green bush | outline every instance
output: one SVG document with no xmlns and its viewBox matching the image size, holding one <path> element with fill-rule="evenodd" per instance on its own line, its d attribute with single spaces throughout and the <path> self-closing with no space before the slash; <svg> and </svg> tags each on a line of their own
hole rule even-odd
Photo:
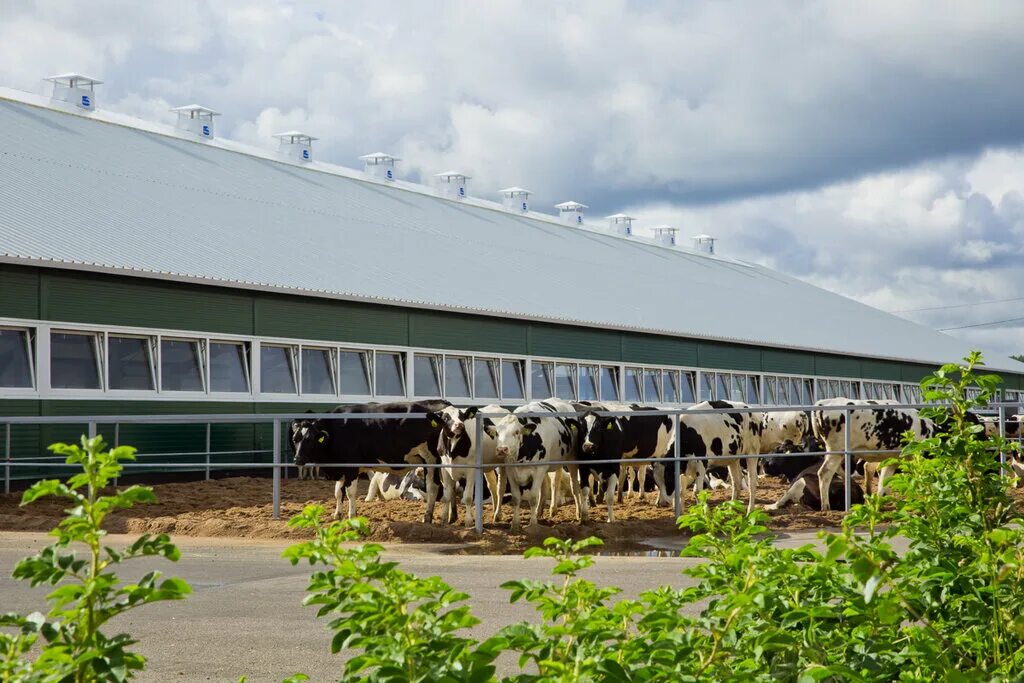
<svg viewBox="0 0 1024 683">
<path fill-rule="evenodd" d="M 38 612 L 25 616 L 11 613 L 0 615 L 0 652 L 0 681 L 124 681 L 144 667 L 145 658 L 127 649 L 136 642 L 129 634 L 106 635 L 101 629 L 110 619 L 148 603 L 184 598 L 190 591 L 189 584 L 178 578 L 161 579 L 160 571 L 149 572 L 137 583 L 121 584 L 113 567 L 139 557 L 160 556 L 175 562 L 181 554 L 166 535 L 143 535 L 122 551 L 102 545 L 104 519 L 113 511 L 156 500 L 151 488 L 136 485 L 104 495 L 100 492 L 123 471 L 121 461 L 134 460 L 134 449 L 124 446 L 109 450 L 99 436 L 89 439 L 82 437 L 82 445 L 54 444 L 49 450 L 66 457 L 66 464 L 77 465 L 83 470 L 64 483 L 57 480 L 39 481 L 24 493 L 21 504 L 26 505 L 44 496 L 56 496 L 69 500 L 70 507 L 52 534 L 57 540 L 33 556 L 19 561 L 14 570 L 14 577 L 38 585 L 59 586 L 46 597 L 51 606 L 46 616 Z M 74 542 L 87 546 L 83 557 L 70 548 Z M 30 653 L 41 636 L 43 646 L 34 660 Z"/>
</svg>

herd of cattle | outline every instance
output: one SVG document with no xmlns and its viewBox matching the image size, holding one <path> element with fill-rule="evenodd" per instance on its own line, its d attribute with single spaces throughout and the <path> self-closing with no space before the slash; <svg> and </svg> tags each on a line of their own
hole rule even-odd
<svg viewBox="0 0 1024 683">
<path fill-rule="evenodd" d="M 863 470 L 864 490 L 871 490 L 871 481 L 880 462 L 898 454 L 905 431 L 927 438 L 937 433 L 937 426 L 913 409 L 899 408 L 894 401 L 835 398 L 818 401 L 816 411 L 763 412 L 736 401 L 710 401 L 694 405 L 680 414 L 678 434 L 674 417 L 657 413 L 659 409 L 632 404 L 565 401 L 552 398 L 528 403 L 510 411 L 498 405 L 460 408 L 442 400 L 344 405 L 331 412 L 353 415 L 293 421 L 292 440 L 299 476 L 322 476 L 335 480 L 336 518 L 341 516 L 343 499 L 348 498 L 347 516 L 354 516 L 357 478 L 363 472 L 372 475 L 368 501 L 378 497 L 413 497 L 426 500 L 425 523 L 432 523 L 439 490 L 442 494 L 441 523 L 453 523 L 457 517 L 457 494 L 461 486 L 467 524 L 472 524 L 478 432 L 482 441 L 480 450 L 495 523 L 499 520 L 506 488 L 511 496 L 512 530 L 520 529 L 521 502 L 529 503 L 529 524 L 536 525 L 547 501 L 550 515 L 563 500 L 573 502 L 576 521 L 589 519 L 589 506 L 603 499 L 608 522 L 613 521 L 614 505 L 635 483 L 641 493 L 649 475 L 658 491 L 657 505 L 670 505 L 676 486 L 696 492 L 715 482 L 714 474 L 727 472 L 734 501 L 747 489 L 749 509 L 755 504 L 759 467 L 766 474 L 786 477 L 792 483 L 785 495 L 767 508 L 776 509 L 794 500 L 822 510 L 844 507 L 843 470 L 847 411 L 827 408 L 850 407 L 850 446 Z M 1008 438 L 1019 437 L 1023 416 L 1012 416 L 1003 427 Z M 896 466 L 888 464 L 878 474 L 878 493 Z M 678 443 L 682 471 L 677 482 L 672 459 Z M 977 418 L 992 436 L 1000 426 L 987 418 Z M 863 500 L 863 491 L 857 486 L 850 492 L 854 503 Z M 1017 473 L 1024 473 L 1024 466 L 1013 461 Z M 634 461 L 653 458 L 651 466 Z M 712 408 L 723 412 L 701 413 Z M 356 417 L 365 414 L 389 417 Z"/>
</svg>

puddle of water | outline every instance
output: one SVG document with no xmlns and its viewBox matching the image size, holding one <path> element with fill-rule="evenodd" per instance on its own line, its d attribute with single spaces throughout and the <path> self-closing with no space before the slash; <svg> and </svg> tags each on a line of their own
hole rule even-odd
<svg viewBox="0 0 1024 683">
<path fill-rule="evenodd" d="M 599 551 L 592 554 L 596 556 L 619 557 L 646 557 L 661 558 L 678 557 L 680 552 L 673 550 L 657 549 L 636 550 L 616 551 Z"/>
</svg>

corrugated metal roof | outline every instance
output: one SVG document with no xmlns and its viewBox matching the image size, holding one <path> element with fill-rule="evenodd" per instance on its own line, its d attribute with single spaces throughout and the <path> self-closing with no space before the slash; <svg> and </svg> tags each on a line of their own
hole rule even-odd
<svg viewBox="0 0 1024 683">
<path fill-rule="evenodd" d="M 70 113 L 37 97 L 0 89 L 0 255 L 7 261 L 56 264 L 356 299 L 855 355 L 932 363 L 955 360 L 969 349 L 964 342 L 757 265 L 654 245 L 652 241 L 621 237 L 601 228 L 575 228 L 529 214 L 512 213 L 479 199 L 447 200 L 412 184 L 367 181 L 357 172 L 317 162 L 300 166 L 226 140 L 194 141 L 175 129 L 107 113 Z M 989 365 L 1012 370 L 1020 364 L 992 354 Z"/>
</svg>

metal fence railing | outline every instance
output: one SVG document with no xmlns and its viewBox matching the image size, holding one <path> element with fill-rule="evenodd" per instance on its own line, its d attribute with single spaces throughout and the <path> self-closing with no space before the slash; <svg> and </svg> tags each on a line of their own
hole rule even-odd
<svg viewBox="0 0 1024 683">
<path fill-rule="evenodd" d="M 10 492 L 13 470 L 19 468 L 68 468 L 60 456 L 15 457 L 12 446 L 12 427 L 20 425 L 85 425 L 88 436 L 96 436 L 99 425 L 113 425 L 114 444 L 118 445 L 121 427 L 127 425 L 205 425 L 205 446 L 204 450 L 161 453 L 136 453 L 137 461 L 124 463 L 124 473 L 152 470 L 175 471 L 203 471 L 208 480 L 213 470 L 253 469 L 271 469 L 272 516 L 275 520 L 280 517 L 282 475 L 296 465 L 283 459 L 283 425 L 296 420 L 325 420 L 352 419 L 395 420 L 425 418 L 426 413 L 288 413 L 255 415 L 251 414 L 43 416 L 0 416 L 4 432 L 3 466 L 5 494 Z M 844 429 L 844 449 L 794 453 L 790 456 L 777 453 L 746 453 L 699 456 L 681 453 L 679 438 L 673 439 L 671 451 L 659 457 L 585 461 L 591 464 L 661 464 L 670 469 L 675 482 L 673 500 L 675 515 L 682 515 L 682 492 L 679 483 L 685 465 L 697 459 L 710 462 L 751 458 L 844 455 L 845 510 L 850 510 L 854 458 L 893 452 L 851 448 L 851 429 Z M 750 406 L 746 408 L 682 408 L 647 410 L 641 412 L 604 410 L 594 411 L 603 416 L 669 416 L 676 433 L 680 434 L 680 416 L 725 413 L 758 414 L 801 411 L 842 412 L 848 426 L 853 412 L 865 410 L 918 409 L 931 406 L 927 404 L 884 404 L 880 405 L 798 406 Z M 482 533 L 484 472 L 499 467 L 538 467 L 536 462 L 488 463 L 483 462 L 483 417 L 499 419 L 508 413 L 488 414 L 479 412 L 475 421 L 475 462 L 455 465 L 458 469 L 473 469 L 475 529 Z M 272 449 L 211 450 L 211 433 L 214 425 L 236 425 L 271 426 Z M 998 417 L 999 436 L 1006 437 L 1007 416 L 1021 407 L 1016 403 L 992 403 L 983 414 Z M 384 467 L 380 461 L 335 463 L 309 463 L 308 466 L 378 469 Z M 213 457 L 271 454 L 271 462 L 214 462 Z M 428 468 L 452 468 L 450 463 L 402 463 L 387 464 L 388 469 Z M 515 414 L 519 417 L 577 417 L 578 413 L 539 412 Z M 538 463 L 550 467 L 579 465 L 579 460 L 561 460 Z M 201 462 L 174 462 L 173 457 L 201 457 Z M 1001 451 L 999 455 L 1001 470 L 1006 472 L 1006 453 Z"/>
</svg>

